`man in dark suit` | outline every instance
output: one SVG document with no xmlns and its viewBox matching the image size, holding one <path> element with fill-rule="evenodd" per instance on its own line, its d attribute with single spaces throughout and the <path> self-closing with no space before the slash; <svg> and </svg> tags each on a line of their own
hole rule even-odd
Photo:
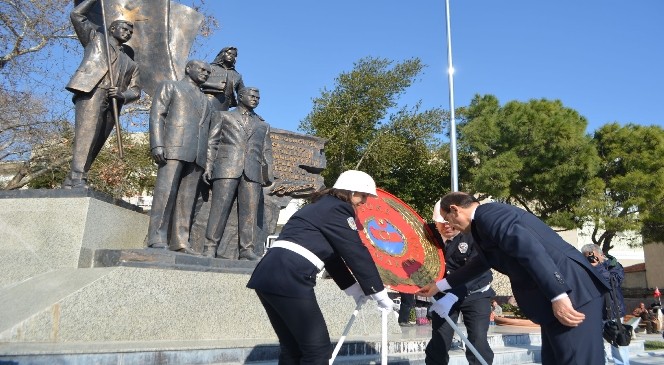
<svg viewBox="0 0 664 365">
<path fill-rule="evenodd" d="M 259 209 L 262 198 L 262 185 L 267 185 L 274 180 L 272 171 L 273 159 L 269 125 L 259 116 L 254 111 L 260 100 L 259 89 L 247 87 L 238 91 L 239 105 L 232 111 L 214 112 L 212 119 L 210 134 L 211 141 L 204 178 L 212 184 L 212 196 L 204 250 L 204 255 L 214 257 L 217 245 L 220 241 L 230 213 L 233 201 L 237 198 L 239 243 L 239 259 L 255 260 L 259 258 L 253 251 L 256 238 Z"/>
<path fill-rule="evenodd" d="M 114 20 L 106 33 L 111 35 L 108 39 L 110 53 L 112 76 L 115 86 L 111 87 L 106 46 L 106 35 L 97 30 L 98 26 L 92 23 L 86 15 L 98 0 L 85 0 L 73 9 L 70 15 L 73 26 L 80 41 L 84 48 L 83 60 L 65 88 L 74 93 L 73 100 L 75 104 L 75 132 L 71 170 L 63 183 L 63 188 L 87 188 L 87 174 L 93 162 L 108 138 L 115 124 L 111 99 L 117 99 L 118 108 L 139 98 L 141 92 L 138 83 L 138 66 L 124 51 L 123 44 L 129 40 L 133 33 L 133 23 L 123 20 Z"/>
<path fill-rule="evenodd" d="M 514 295 L 525 315 L 541 325 L 542 341 L 542 364 L 547 365 L 580 364 L 594 365 L 604 364 L 602 320 L 603 294 L 609 290 L 609 285 L 576 248 L 566 242 L 553 230 L 533 215 L 516 207 L 499 203 L 479 204 L 478 200 L 466 193 L 455 192 L 443 196 L 440 204 L 442 217 L 464 233 L 471 233 L 481 254 L 461 268 L 437 283 L 429 284 L 419 292 L 424 295 L 431 295 L 463 284 L 491 267 L 509 277 Z M 454 301 L 446 296 L 434 305 L 439 313 L 447 314 Z"/>
<path fill-rule="evenodd" d="M 207 157 L 211 110 L 207 97 L 201 92 L 200 87 L 210 74 L 210 65 L 202 61 L 190 60 L 185 69 L 186 75 L 181 81 L 167 81 L 161 84 L 153 99 L 150 115 L 150 140 L 152 156 L 159 166 L 155 186 L 148 233 L 148 246 L 154 248 L 164 248 L 168 246 L 170 250 L 195 254 L 188 243 L 198 182 L 202 176 Z M 167 233 L 171 225 L 171 234 L 169 238 Z"/>
<path fill-rule="evenodd" d="M 491 297 L 497 294 L 491 287 L 493 276 L 489 269 L 480 275 L 468 281 L 462 286 L 453 289 L 446 293 L 439 293 L 434 296 L 436 300 L 453 295 L 457 298 L 455 305 L 450 309 L 449 317 L 456 324 L 461 313 L 466 328 L 469 340 L 488 364 L 492 363 L 494 354 L 488 342 L 487 334 L 489 329 L 491 308 L 490 303 Z M 479 254 L 471 235 L 462 233 L 448 222 L 444 220 L 440 214 L 440 200 L 434 205 L 433 218 L 435 229 L 434 236 L 443 250 L 445 259 L 445 278 L 461 268 Z M 449 352 L 454 334 L 454 330 L 444 318 L 434 312 L 431 314 L 432 320 L 432 339 L 427 343 L 425 365 L 447 365 L 449 361 Z M 480 362 L 468 346 L 466 350 L 466 357 L 470 365 L 480 364 Z"/>
</svg>

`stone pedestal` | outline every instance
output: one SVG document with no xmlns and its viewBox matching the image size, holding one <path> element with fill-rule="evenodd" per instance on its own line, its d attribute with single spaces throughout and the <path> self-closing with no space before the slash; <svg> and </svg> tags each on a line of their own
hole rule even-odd
<svg viewBox="0 0 664 365">
<path fill-rule="evenodd" d="M 5 193 L 0 194 L 0 268 L 0 309 L 0 341 L 11 344 L 44 343 L 60 344 L 71 343 L 90 344 L 127 342 L 220 340 L 224 341 L 251 340 L 255 342 L 276 343 L 277 339 L 263 308 L 253 290 L 245 287 L 256 262 L 212 259 L 159 250 L 144 248 L 149 218 L 136 207 L 90 190 L 62 190 L 34 191 Z M 333 339 L 340 336 L 354 308 L 354 301 L 345 295 L 331 279 L 320 279 L 315 291 Z M 381 334 L 380 313 L 373 302 L 368 302 L 350 334 L 357 336 Z M 401 332 L 395 316 L 390 316 L 390 333 Z"/>
<path fill-rule="evenodd" d="M 59 269 L 37 276 L 19 284 L 0 291 L 0 303 L 4 309 L 0 314 L 0 342 L 19 343 L 45 342 L 50 343 L 84 343 L 150 341 L 240 340 L 244 339 L 269 343 L 278 342 L 265 312 L 253 290 L 245 288 L 250 275 L 209 272 L 127 267 L 85 269 Z M 331 279 L 323 279 L 317 284 L 316 293 L 333 340 L 340 336 L 354 309 L 354 301 L 340 290 Z M 380 312 L 374 302 L 368 302 L 350 333 L 355 336 L 381 334 Z M 390 333 L 401 332 L 395 316 L 390 316 Z"/>
<path fill-rule="evenodd" d="M 149 216 L 141 212 L 141 208 L 90 189 L 72 189 L 70 190 L 21 190 L 0 192 L 0 236 L 2 240 L 0 247 L 0 265 L 3 269 L 0 278 L 0 288 L 55 269 L 92 267 L 94 251 L 98 249 L 122 249 L 143 248 L 149 220 Z"/>
</svg>

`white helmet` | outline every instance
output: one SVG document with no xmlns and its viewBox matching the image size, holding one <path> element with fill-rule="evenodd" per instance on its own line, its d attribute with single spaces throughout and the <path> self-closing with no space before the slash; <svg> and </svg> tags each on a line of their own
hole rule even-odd
<svg viewBox="0 0 664 365">
<path fill-rule="evenodd" d="M 377 197 L 376 185 L 372 177 L 363 171 L 353 170 L 347 170 L 340 175 L 332 188 L 347 190 L 353 192 L 366 193 Z"/>
<path fill-rule="evenodd" d="M 434 222 L 441 223 L 447 223 L 447 221 L 441 216 L 440 211 L 441 200 L 440 199 L 435 203 L 433 211 L 433 216 L 432 218 Z"/>
</svg>

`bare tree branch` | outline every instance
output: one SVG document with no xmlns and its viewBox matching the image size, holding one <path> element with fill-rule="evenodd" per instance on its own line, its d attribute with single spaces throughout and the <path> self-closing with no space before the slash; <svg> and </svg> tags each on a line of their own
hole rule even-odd
<svg viewBox="0 0 664 365">
<path fill-rule="evenodd" d="M 47 165 L 43 168 L 35 172 L 29 173 L 29 165 L 26 161 L 22 166 L 13 178 L 4 188 L 6 190 L 14 190 L 19 189 L 29 183 L 33 180 L 54 169 L 64 165 L 70 162 L 72 158 L 71 156 L 67 156 L 59 159 Z"/>
</svg>

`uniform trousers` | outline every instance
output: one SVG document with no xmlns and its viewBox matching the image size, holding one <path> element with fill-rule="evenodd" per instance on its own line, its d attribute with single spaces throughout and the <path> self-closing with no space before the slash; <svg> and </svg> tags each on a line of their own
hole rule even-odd
<svg viewBox="0 0 664 365">
<path fill-rule="evenodd" d="M 492 364 L 494 355 L 487 339 L 487 334 L 489 326 L 489 319 L 491 310 L 490 301 L 491 297 L 484 297 L 474 298 L 470 297 L 457 302 L 452 308 L 449 314 L 450 319 L 456 323 L 461 312 L 463 315 L 463 321 L 466 328 L 469 340 L 488 364 Z M 425 364 L 430 365 L 447 365 L 449 362 L 449 351 L 451 347 L 454 331 L 447 321 L 434 312 L 432 315 L 432 337 L 427 346 L 425 352 L 426 353 Z M 481 364 L 469 348 L 466 348 L 466 357 L 470 365 Z"/>
<path fill-rule="evenodd" d="M 399 310 L 398 319 L 399 324 L 409 323 L 411 310 L 416 304 L 415 295 L 406 293 L 400 293 L 400 297 L 401 301 Z"/>
<path fill-rule="evenodd" d="M 541 356 L 543 365 L 605 365 L 604 350 L 604 341 L 602 335 L 602 310 L 604 303 L 604 298 L 600 296 L 582 306 L 574 309 L 586 315 L 584 320 L 578 327 L 566 327 L 556 319 L 551 322 L 541 326 L 542 342 Z"/>
<path fill-rule="evenodd" d="M 279 365 L 328 365 L 333 349 L 325 321 L 322 313 L 314 295 L 308 298 L 294 298 L 271 294 L 256 290 L 258 296 L 278 337 L 280 345 Z"/>
</svg>

